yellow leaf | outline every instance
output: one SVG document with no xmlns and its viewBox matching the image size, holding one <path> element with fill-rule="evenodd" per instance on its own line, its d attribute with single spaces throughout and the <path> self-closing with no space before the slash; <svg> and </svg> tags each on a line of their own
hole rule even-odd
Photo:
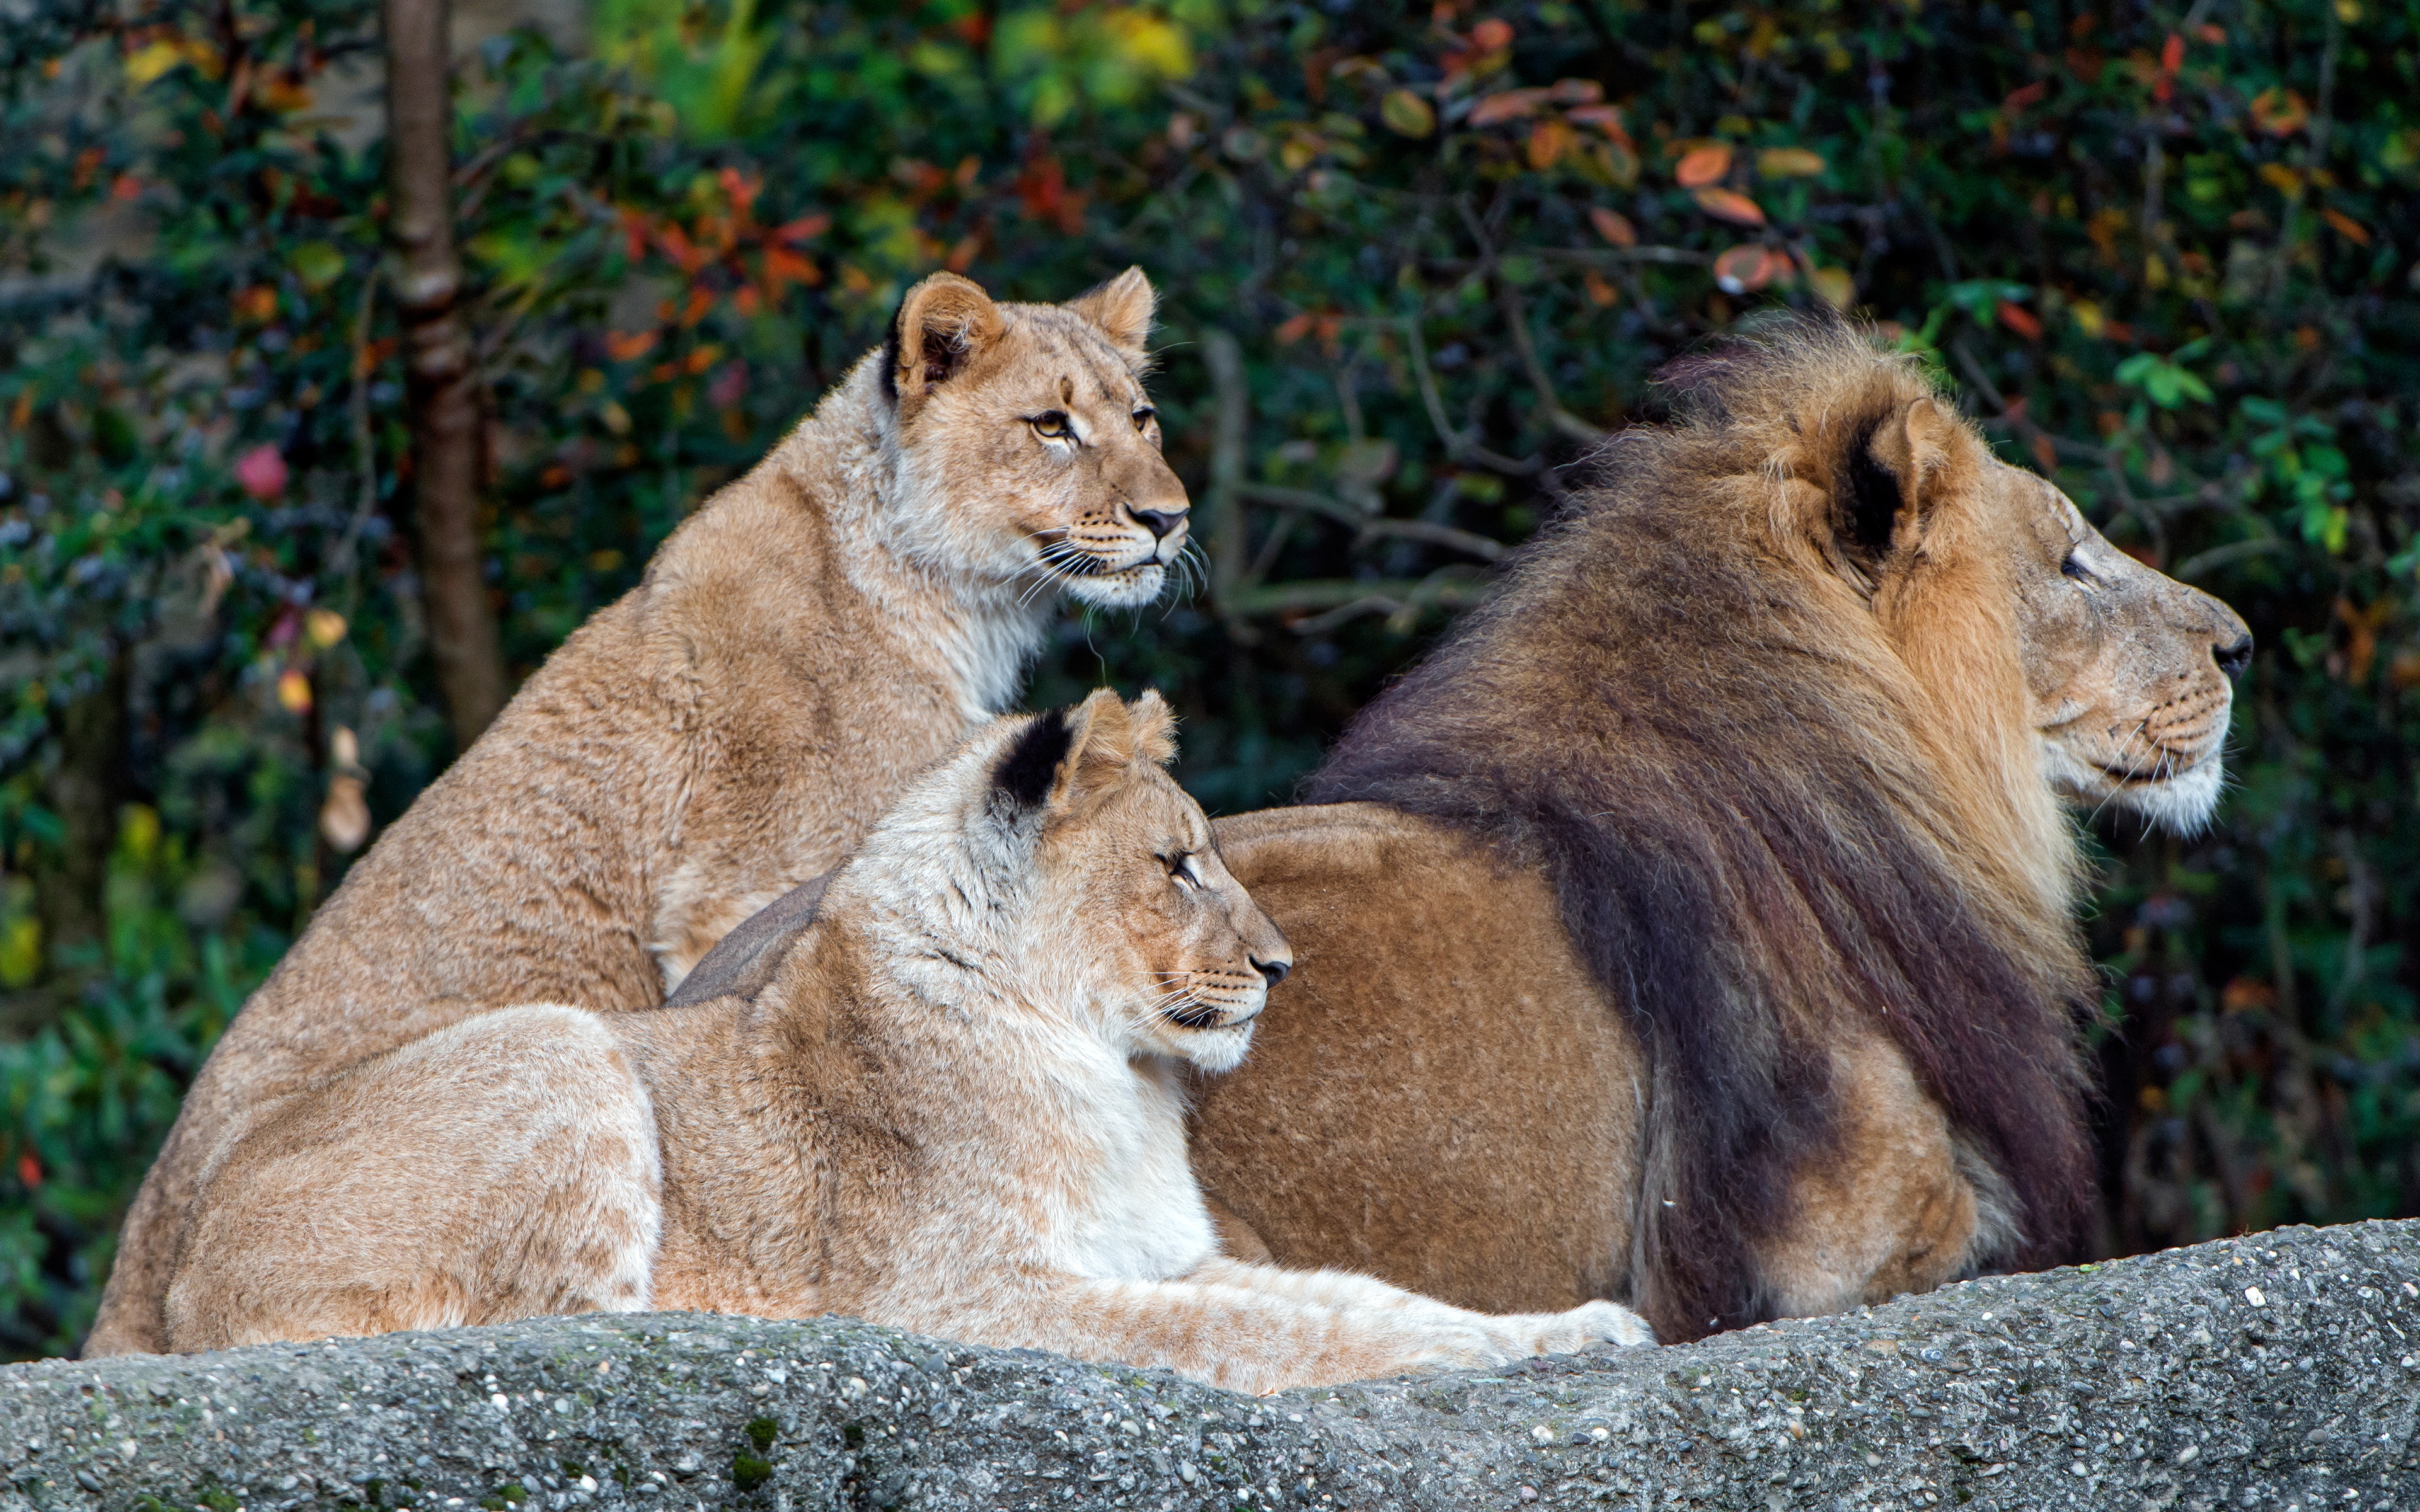
<svg viewBox="0 0 2420 1512">
<path fill-rule="evenodd" d="M 307 676 L 301 670 L 289 668 L 281 673 L 277 685 L 277 695 L 280 705 L 287 711 L 299 715 L 308 711 L 312 702 L 312 692 Z"/>
<path fill-rule="evenodd" d="M 2257 177 L 2289 198 L 2299 198 L 2304 189 L 2303 177 L 2296 170 L 2284 164 L 2272 162 L 2261 164 L 2257 170 Z"/>
<path fill-rule="evenodd" d="M 1809 277 L 1815 292 L 1835 309 L 1845 311 L 1854 303 L 1855 292 L 1854 276 L 1846 270 L 1835 267 L 1816 269 Z"/>
<path fill-rule="evenodd" d="M 323 649 L 336 644 L 347 633 L 348 625 L 344 615 L 324 608 L 315 608 L 305 617 L 305 635 L 315 646 Z"/>
<path fill-rule="evenodd" d="M 1418 139 L 1429 136 L 1435 130 L 1435 119 L 1434 108 L 1423 99 L 1410 90 L 1399 88 L 1388 93 L 1382 99 L 1380 110 L 1382 121 L 1391 131 L 1402 136 Z"/>
<path fill-rule="evenodd" d="M 1764 177 L 1770 179 L 1796 177 L 1811 177 L 1821 174 L 1826 166 L 1825 160 L 1819 154 L 1802 147 L 1776 147 L 1762 150 L 1758 157 L 1759 173 Z"/>
<path fill-rule="evenodd" d="M 173 41 L 155 41 L 128 55 L 123 63 L 127 81 L 141 89 L 186 61 L 183 49 Z"/>
</svg>

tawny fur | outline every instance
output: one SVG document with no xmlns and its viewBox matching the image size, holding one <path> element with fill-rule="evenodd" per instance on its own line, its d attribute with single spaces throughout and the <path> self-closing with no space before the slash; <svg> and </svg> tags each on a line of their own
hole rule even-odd
<svg viewBox="0 0 2420 1512">
<path fill-rule="evenodd" d="M 1101 694 L 1070 713 L 1002 721 L 915 787 L 830 882 L 817 917 L 757 995 L 609 1018 L 542 1007 L 490 1013 L 347 1072 L 289 1102 L 275 1122 L 240 1140 L 206 1178 L 167 1309 L 180 1350 L 585 1308 L 705 1309 L 785 1317 L 843 1313 L 944 1337 L 1171 1368 L 1237 1389 L 1265 1391 L 1649 1339 L 1634 1316 L 1603 1302 L 1549 1316 L 1493 1317 L 1452 1308 L 1354 1274 L 1283 1271 L 1225 1258 L 1187 1163 L 1179 1065 L 1218 1072 L 1235 1064 L 1289 952 L 1284 939 L 1222 866 L 1204 816 L 1161 769 L 1172 752 L 1164 703 Z"/>
<path fill-rule="evenodd" d="M 228 1139 L 304 1083 L 489 1009 L 537 1001 L 604 1011 L 653 1008 L 721 935 L 767 902 L 840 860 L 917 770 L 953 751 L 974 725 L 1012 702 L 1063 590 L 1094 604 L 1142 604 L 1156 594 L 1185 539 L 1186 493 L 1159 456 L 1159 431 L 1141 386 L 1153 294 L 1133 270 L 1068 306 L 996 304 L 968 280 L 939 274 L 909 290 L 884 351 L 868 357 L 757 468 L 713 497 L 657 551 L 641 586 L 591 619 L 534 675 L 490 728 L 380 839 L 235 1021 L 200 1074 L 129 1217 L 88 1355 L 162 1349 L 161 1302 L 196 1174 Z"/>
<path fill-rule="evenodd" d="M 1528 1308 L 1621 1296 L 1672 1339 L 1771 1316 L 1835 1310 L 1990 1267 L 2062 1258 L 2089 1184 L 2072 1017 L 2098 994 L 2068 913 L 2083 869 L 2061 798 L 2192 827 L 2214 802 L 2243 625 L 2228 609 L 2111 548 L 2051 485 L 2000 463 L 1912 368 L 1838 327 L 1804 326 L 1722 351 L 1680 372 L 1676 424 L 1628 431 L 1609 447 L 1601 487 L 1510 565 L 1501 595 L 1363 715 L 1310 788 L 1313 799 L 1372 801 L 1246 815 L 1217 826 L 1231 865 L 1304 954 L 1246 1069 L 1204 1087 L 1192 1129 L 1203 1185 L 1285 1264 L 1347 1264 L 1470 1306 Z"/>
</svg>

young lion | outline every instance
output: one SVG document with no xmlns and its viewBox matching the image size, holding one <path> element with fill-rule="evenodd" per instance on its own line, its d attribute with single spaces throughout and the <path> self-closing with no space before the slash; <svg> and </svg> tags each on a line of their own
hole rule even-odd
<svg viewBox="0 0 2420 1512">
<path fill-rule="evenodd" d="M 641 586 L 594 617 L 535 674 L 488 733 L 385 833 L 236 1020 L 201 1073 L 132 1209 L 88 1355 L 163 1348 L 161 1307 L 196 1173 L 229 1138 L 304 1084 L 492 1008 L 545 1000 L 606 1011 L 652 1008 L 724 931 L 847 853 L 913 774 L 954 750 L 970 727 L 1012 702 L 1061 589 L 1094 605 L 1140 605 L 1156 595 L 1186 536 L 1187 495 L 1159 455 L 1159 429 L 1140 382 L 1155 296 L 1137 270 L 1066 305 L 996 304 L 967 279 L 939 273 L 908 291 L 884 350 L 869 357 L 757 468 L 713 498 L 658 551 Z"/>
<path fill-rule="evenodd" d="M 532 1005 L 473 1017 L 327 1080 L 239 1140 L 207 1173 L 166 1310 L 176 1349 L 487 1322 L 542 1313 L 656 1307 L 797 1317 L 836 1312 L 956 1339 L 1169 1367 L 1239 1390 L 1264 1391 L 1651 1338 L 1633 1314 L 1600 1301 L 1560 1314 L 1500 1317 L 1466 1312 L 1353 1274 L 1284 1271 L 1221 1258 L 1186 1154 L 1179 1063 L 1223 1072 L 1242 1058 L 1267 989 L 1291 964 L 1285 940 L 1223 868 L 1202 812 L 1161 769 L 1173 753 L 1167 708 L 1154 693 L 1128 706 L 1105 690 L 1075 709 L 1000 721 L 915 785 L 828 886 L 816 919 L 759 994 L 629 1016 Z"/>
</svg>

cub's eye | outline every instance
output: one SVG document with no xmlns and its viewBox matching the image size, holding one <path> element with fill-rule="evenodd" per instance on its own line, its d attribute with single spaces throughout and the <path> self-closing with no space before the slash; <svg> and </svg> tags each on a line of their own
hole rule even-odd
<svg viewBox="0 0 2420 1512">
<path fill-rule="evenodd" d="M 1145 406 L 1137 409 L 1133 413 L 1133 420 L 1137 430 L 1146 430 L 1156 417 L 1156 411 L 1153 407 Z"/>
<path fill-rule="evenodd" d="M 1172 856 L 1164 856 L 1157 857 L 1168 870 L 1171 880 L 1189 891 L 1202 886 L 1202 880 L 1194 866 L 1192 854 L 1185 853 Z"/>
<path fill-rule="evenodd" d="M 1029 418 L 1028 422 L 1038 436 L 1051 440 L 1071 440 L 1074 434 L 1068 415 L 1064 411 L 1051 410 Z"/>
<path fill-rule="evenodd" d="M 2081 563 L 2078 553 L 2071 549 L 2062 561 L 2060 568 L 2062 575 L 2080 583 L 2088 584 L 2094 580 L 2092 574 Z"/>
</svg>

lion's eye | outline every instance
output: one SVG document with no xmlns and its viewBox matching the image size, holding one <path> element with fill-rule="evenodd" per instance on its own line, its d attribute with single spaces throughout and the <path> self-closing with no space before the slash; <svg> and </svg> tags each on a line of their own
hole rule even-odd
<svg viewBox="0 0 2420 1512">
<path fill-rule="evenodd" d="M 2082 584 L 2088 584 L 2094 580 L 2091 572 L 2082 564 L 2078 552 L 2071 550 L 2062 561 L 2060 568 L 2062 575 Z"/>
<path fill-rule="evenodd" d="M 1158 857 L 1168 869 L 1171 879 L 1187 889 L 1198 888 L 1202 884 L 1190 852 Z"/>
<path fill-rule="evenodd" d="M 1156 417 L 1156 411 L 1153 407 L 1146 406 L 1137 409 L 1133 413 L 1133 420 L 1138 430 L 1147 429 Z"/>
<path fill-rule="evenodd" d="M 1068 415 L 1064 411 L 1051 410 L 1029 418 L 1029 422 L 1037 435 L 1049 440 L 1071 440 L 1074 434 Z"/>
</svg>

